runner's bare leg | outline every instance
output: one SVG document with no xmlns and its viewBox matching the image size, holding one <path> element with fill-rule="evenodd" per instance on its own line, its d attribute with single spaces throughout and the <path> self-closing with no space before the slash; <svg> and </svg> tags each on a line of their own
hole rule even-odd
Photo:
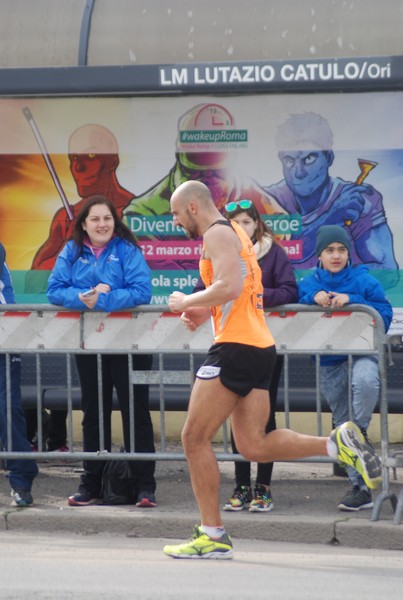
<svg viewBox="0 0 403 600">
<path fill-rule="evenodd" d="M 220 475 L 216 458 L 210 444 L 222 424 L 232 414 L 232 425 L 238 449 L 249 460 L 260 462 L 300 458 L 313 455 L 327 455 L 326 444 L 327 438 L 321 438 L 299 434 L 288 430 L 278 430 L 265 435 L 264 425 L 267 421 L 269 410 L 268 392 L 264 390 L 252 390 L 246 398 L 241 398 L 223 386 L 218 378 L 210 380 L 196 380 L 192 391 L 187 419 L 182 434 L 182 440 L 189 467 L 192 485 L 201 516 L 201 524 L 222 527 L 219 503 L 219 493 Z"/>
</svg>

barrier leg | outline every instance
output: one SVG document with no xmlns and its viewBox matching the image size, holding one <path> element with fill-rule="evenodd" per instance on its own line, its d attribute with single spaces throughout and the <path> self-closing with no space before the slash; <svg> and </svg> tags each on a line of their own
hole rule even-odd
<svg viewBox="0 0 403 600">
<path fill-rule="evenodd" d="M 389 499 L 391 503 L 393 511 L 397 510 L 396 509 L 397 503 L 397 499 L 396 494 L 387 492 L 388 491 L 382 491 L 375 500 L 374 505 L 371 516 L 371 521 L 375 521 L 379 520 L 382 505 L 384 501 Z M 402 502 L 403 504 L 403 497 Z"/>
<path fill-rule="evenodd" d="M 393 521 L 395 525 L 399 525 L 401 522 L 403 514 L 403 490 L 401 490 L 399 494 L 397 504 L 395 510 L 394 521 Z"/>
</svg>

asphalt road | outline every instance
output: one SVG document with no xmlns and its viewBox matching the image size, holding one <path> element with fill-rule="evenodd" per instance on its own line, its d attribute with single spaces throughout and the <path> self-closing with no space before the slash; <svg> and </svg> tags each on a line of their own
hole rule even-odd
<svg viewBox="0 0 403 600">
<path fill-rule="evenodd" d="M 398 551 L 355 549 L 334 546 L 293 544 L 237 539 L 235 559 L 224 561 L 200 560 L 174 560 L 162 554 L 162 546 L 170 540 L 150 538 L 142 539 L 122 535 L 54 533 L 50 535 L 18 532 L 1 532 L 0 537 L 1 558 L 0 565 L 0 600 L 108 600 L 124 600 L 136 598 L 143 600 L 189 600 L 193 598 L 215 600 L 227 600 L 239 597 L 244 599 L 321 600 L 380 599 L 401 600 L 403 585 L 403 553 Z"/>
</svg>

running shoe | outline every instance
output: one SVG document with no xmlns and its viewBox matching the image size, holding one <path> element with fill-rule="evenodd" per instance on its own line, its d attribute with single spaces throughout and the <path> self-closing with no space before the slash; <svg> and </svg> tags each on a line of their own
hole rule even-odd
<svg viewBox="0 0 403 600">
<path fill-rule="evenodd" d="M 257 484 L 254 491 L 254 497 L 250 503 L 249 512 L 268 512 L 272 510 L 274 506 L 272 495 L 270 489 L 267 489 L 265 486 Z"/>
<path fill-rule="evenodd" d="M 87 506 L 95 504 L 98 502 L 98 497 L 94 496 L 95 495 L 81 485 L 78 491 L 73 495 L 68 498 L 68 504 L 71 506 Z"/>
<path fill-rule="evenodd" d="M 225 533 L 220 539 L 213 539 L 203 532 L 199 526 L 195 524 L 193 536 L 189 541 L 178 545 L 167 545 L 163 548 L 163 552 L 167 555 L 174 558 L 191 559 L 231 559 L 233 555 L 232 542 L 229 536 Z"/>
<path fill-rule="evenodd" d="M 33 504 L 33 499 L 30 491 L 23 489 L 19 488 L 11 489 L 11 493 L 12 501 L 11 505 L 19 507 L 27 507 Z"/>
<path fill-rule="evenodd" d="M 136 504 L 137 507 L 144 507 L 146 508 L 153 507 L 157 506 L 157 504 L 155 496 L 152 492 L 146 491 L 142 491 L 138 496 L 138 498 Z"/>
<path fill-rule="evenodd" d="M 370 490 L 360 489 L 359 486 L 355 486 L 350 490 L 348 491 L 338 505 L 338 509 L 342 511 L 359 511 L 359 510 L 372 508 L 374 505 L 374 501 L 373 503 L 371 494 Z"/>
<path fill-rule="evenodd" d="M 338 459 L 341 463 L 352 467 L 358 471 L 363 478 L 368 488 L 375 489 L 381 484 L 382 476 L 381 462 L 374 449 L 371 444 L 366 441 L 359 427 L 349 420 L 333 430 L 330 436 L 331 440 L 336 443 L 338 450 Z"/>
<path fill-rule="evenodd" d="M 224 504 L 223 510 L 228 511 L 240 511 L 248 507 L 252 499 L 252 492 L 250 487 L 245 485 L 240 485 L 235 488 L 232 497 Z"/>
</svg>

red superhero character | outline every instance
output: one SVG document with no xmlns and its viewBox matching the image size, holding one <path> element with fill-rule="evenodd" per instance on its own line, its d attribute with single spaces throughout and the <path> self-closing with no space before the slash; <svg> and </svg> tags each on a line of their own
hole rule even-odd
<svg viewBox="0 0 403 600">
<path fill-rule="evenodd" d="M 135 196 L 119 184 L 116 173 L 119 164 L 118 145 L 115 137 L 110 130 L 98 124 L 86 124 L 75 130 L 70 137 L 68 146 L 70 169 L 76 184 L 78 193 L 82 199 L 72 206 L 60 208 L 55 214 L 51 224 L 48 238 L 37 252 L 33 260 L 31 268 L 37 270 L 51 270 L 59 253 L 72 233 L 75 219 L 86 199 L 90 196 L 100 194 L 109 198 L 114 204 L 120 218 L 123 210 Z"/>
</svg>

